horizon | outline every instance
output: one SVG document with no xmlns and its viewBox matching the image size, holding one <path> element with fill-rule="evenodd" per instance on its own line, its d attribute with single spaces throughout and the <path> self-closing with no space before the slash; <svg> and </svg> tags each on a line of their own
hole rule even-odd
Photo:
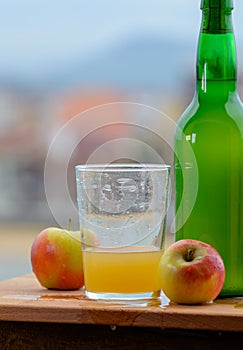
<svg viewBox="0 0 243 350">
<path fill-rule="evenodd" d="M 71 0 L 67 3 L 61 3 L 57 0 L 52 0 L 51 4 L 46 0 L 34 3 L 30 0 L 24 0 L 20 3 L 16 0 L 8 2 L 1 1 L 0 28 L 2 35 L 0 42 L 1 55 L 0 66 L 0 76 L 13 76 L 35 74 L 39 70 L 48 74 L 59 65 L 64 67 L 72 62 L 78 61 L 83 62 L 93 58 L 103 52 L 112 50 L 116 46 L 139 36 L 153 36 L 162 39 L 168 36 L 175 46 L 180 44 L 183 38 L 183 43 L 196 47 L 201 20 L 200 1 L 194 2 L 195 6 L 191 5 L 191 0 L 176 0 L 162 4 L 160 0 L 152 0 L 148 6 L 146 0 L 124 0 L 115 4 L 110 0 L 103 0 L 101 8 L 97 0 L 89 2 Z M 239 65 L 243 60 L 243 24 L 242 20 L 243 8 L 243 2 L 235 2 L 235 9 L 233 15 Z"/>
</svg>

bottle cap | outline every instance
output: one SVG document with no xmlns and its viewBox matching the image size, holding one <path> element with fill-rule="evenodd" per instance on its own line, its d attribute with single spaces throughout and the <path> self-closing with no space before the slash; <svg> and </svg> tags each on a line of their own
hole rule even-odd
<svg viewBox="0 0 243 350">
<path fill-rule="evenodd" d="M 233 9 L 233 0 L 201 0 L 201 9 L 212 8 L 226 8 Z"/>
</svg>

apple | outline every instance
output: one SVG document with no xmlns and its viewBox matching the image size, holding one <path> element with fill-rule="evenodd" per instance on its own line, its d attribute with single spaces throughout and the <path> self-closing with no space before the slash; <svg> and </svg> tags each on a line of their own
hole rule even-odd
<svg viewBox="0 0 243 350">
<path fill-rule="evenodd" d="M 80 231 L 71 231 L 56 227 L 50 227 L 44 229 L 37 235 L 32 244 L 31 249 L 31 263 L 33 272 L 40 284 L 44 287 L 49 289 L 70 290 L 78 289 L 84 286 L 84 278 Z M 95 234 L 91 231 L 85 230 L 85 237 L 90 244 L 97 243 Z"/>
<path fill-rule="evenodd" d="M 187 239 L 183 239 L 174 243 L 166 249 L 160 260 L 159 267 L 159 277 L 161 289 L 164 293 L 172 302 L 180 304 L 197 304 L 206 303 L 214 300 L 219 294 L 223 286 L 225 278 L 225 267 L 222 258 L 217 250 L 207 243 L 196 240 Z"/>
</svg>

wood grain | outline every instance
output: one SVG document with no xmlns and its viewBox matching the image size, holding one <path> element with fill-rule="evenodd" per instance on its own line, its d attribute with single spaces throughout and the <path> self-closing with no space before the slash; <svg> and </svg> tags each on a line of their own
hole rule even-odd
<svg viewBox="0 0 243 350">
<path fill-rule="evenodd" d="M 243 300 L 240 299 L 222 300 L 206 305 L 188 306 L 169 304 L 164 304 L 162 299 L 146 303 L 140 305 L 135 303 L 127 304 L 111 303 L 99 302 L 86 299 L 83 290 L 73 291 L 60 291 L 48 290 L 40 286 L 33 275 L 28 275 L 1 282 L 0 283 L 0 321 L 28 322 L 70 324 L 103 326 L 144 327 L 164 329 L 186 330 L 199 330 L 243 332 Z"/>
</svg>

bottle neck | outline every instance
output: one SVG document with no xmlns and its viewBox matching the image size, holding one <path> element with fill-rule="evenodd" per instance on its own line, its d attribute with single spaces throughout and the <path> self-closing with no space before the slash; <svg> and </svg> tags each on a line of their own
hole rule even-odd
<svg viewBox="0 0 243 350">
<path fill-rule="evenodd" d="M 203 12 L 201 31 L 208 34 L 220 34 L 231 33 L 233 32 L 232 15 L 231 15 L 233 8 L 233 0 L 201 0 L 201 9 Z"/>
<path fill-rule="evenodd" d="M 237 75 L 236 52 L 235 41 L 232 20 L 232 0 L 202 0 L 202 21 L 198 44 L 197 63 L 197 86 L 202 92 L 206 93 L 210 90 L 207 85 L 211 82 L 224 82 L 223 91 L 229 86 L 231 90 L 234 82 L 236 86 Z M 226 81 L 231 81 L 233 84 L 226 84 Z"/>
<path fill-rule="evenodd" d="M 238 97 L 238 93 L 236 80 L 229 80 L 219 81 L 212 80 L 206 82 L 208 83 L 204 86 L 204 90 L 202 87 L 201 81 L 197 81 L 196 92 L 194 96 L 194 102 L 201 103 L 203 102 L 210 103 L 211 106 L 215 105 L 219 106 L 220 105 L 224 105 L 230 100 L 239 98 Z"/>
</svg>

